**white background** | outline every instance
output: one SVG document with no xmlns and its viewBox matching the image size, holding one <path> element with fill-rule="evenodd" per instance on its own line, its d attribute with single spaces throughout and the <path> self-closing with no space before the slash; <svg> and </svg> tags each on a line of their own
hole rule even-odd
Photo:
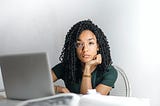
<svg viewBox="0 0 160 106">
<path fill-rule="evenodd" d="M 159 6 L 160 4 L 158 0 L 0 0 L 0 55 L 16 53 L 45 51 L 49 54 L 50 68 L 59 62 L 58 59 L 64 42 L 65 36 L 68 31 L 72 25 L 81 20 L 86 19 L 90 19 L 102 29 L 108 38 L 111 49 L 112 58 L 114 63 L 124 69 L 129 78 L 130 83 L 132 88 L 132 96 L 142 98 L 150 98 L 151 102 L 151 106 L 160 106 L 159 97 L 160 99 L 160 84 L 158 83 L 160 80 L 160 40 L 160 30 L 159 32 L 160 24 L 160 8 Z M 0 87 L 2 87 L 2 80 L 0 80 Z"/>
</svg>

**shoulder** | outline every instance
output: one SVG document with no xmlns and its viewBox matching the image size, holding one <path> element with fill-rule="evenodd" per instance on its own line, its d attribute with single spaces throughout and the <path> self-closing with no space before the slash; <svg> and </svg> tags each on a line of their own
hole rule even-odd
<svg viewBox="0 0 160 106">
<path fill-rule="evenodd" d="M 52 70 L 54 72 L 58 79 L 62 78 L 63 76 L 64 71 L 62 70 L 64 70 L 64 66 L 63 63 L 59 63 L 53 67 Z"/>
<path fill-rule="evenodd" d="M 114 84 L 117 78 L 118 74 L 117 70 L 115 69 L 113 65 L 112 65 L 108 66 L 108 67 L 104 72 L 102 76 L 103 78 L 101 79 L 103 79 L 101 83 L 108 86 L 113 87 L 114 87 Z"/>
<path fill-rule="evenodd" d="M 113 65 L 109 65 L 107 69 L 108 72 L 112 73 L 117 74 L 117 70 L 116 69 Z"/>
<path fill-rule="evenodd" d="M 117 79 L 118 73 L 116 69 L 115 69 L 113 65 L 109 65 L 107 69 L 105 71 L 103 75 L 105 78 L 109 78 L 115 80 Z"/>
<path fill-rule="evenodd" d="M 63 63 L 60 63 L 56 64 L 53 68 L 52 66 L 52 70 L 55 70 L 60 69 L 64 66 Z"/>
</svg>

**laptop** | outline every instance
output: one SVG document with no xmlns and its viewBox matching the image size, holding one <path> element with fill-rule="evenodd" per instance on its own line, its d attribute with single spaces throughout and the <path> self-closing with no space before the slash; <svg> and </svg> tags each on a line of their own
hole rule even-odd
<svg viewBox="0 0 160 106">
<path fill-rule="evenodd" d="M 12 99 L 24 100 L 29 99 L 38 98 L 42 97 L 51 96 L 55 94 L 51 75 L 51 71 L 49 67 L 47 54 L 43 52 L 41 53 L 32 53 L 18 54 L 14 54 L 10 55 L 0 56 L 0 65 L 2 73 L 2 75 L 5 91 L 7 98 Z"/>
</svg>

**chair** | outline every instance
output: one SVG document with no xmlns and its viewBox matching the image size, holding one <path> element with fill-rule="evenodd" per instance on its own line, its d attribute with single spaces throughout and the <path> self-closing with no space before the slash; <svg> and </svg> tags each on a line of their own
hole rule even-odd
<svg viewBox="0 0 160 106">
<path fill-rule="evenodd" d="M 123 70 L 119 67 L 114 65 L 114 68 L 117 70 L 118 74 L 117 80 L 116 80 L 114 88 L 110 91 L 110 95 L 113 96 L 123 96 L 127 97 L 131 96 L 130 87 L 130 86 L 127 76 Z"/>
</svg>

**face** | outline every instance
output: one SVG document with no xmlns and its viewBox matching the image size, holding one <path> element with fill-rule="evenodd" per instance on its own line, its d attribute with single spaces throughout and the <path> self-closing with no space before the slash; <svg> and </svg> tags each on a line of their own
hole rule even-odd
<svg viewBox="0 0 160 106">
<path fill-rule="evenodd" d="M 97 42 L 96 35 L 95 37 L 94 33 L 89 30 L 84 30 L 80 35 L 78 39 L 77 40 L 76 45 L 76 49 L 77 55 L 79 59 L 82 63 L 85 63 L 92 60 L 97 54 L 97 52 L 99 49 Z"/>
</svg>

